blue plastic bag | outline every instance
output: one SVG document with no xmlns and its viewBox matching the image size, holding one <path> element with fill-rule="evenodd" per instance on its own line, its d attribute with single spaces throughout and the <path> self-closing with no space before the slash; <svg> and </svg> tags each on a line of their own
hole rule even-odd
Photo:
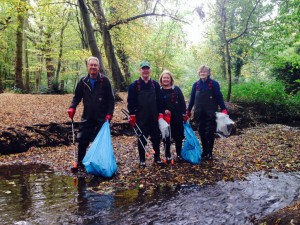
<svg viewBox="0 0 300 225">
<path fill-rule="evenodd" d="M 199 141 L 194 132 L 191 126 L 188 122 L 187 122 L 183 124 L 184 128 L 185 141 L 184 142 L 183 148 L 181 154 L 182 158 L 187 161 L 193 164 L 199 164 L 201 161 L 202 148 L 201 147 Z"/>
<path fill-rule="evenodd" d="M 103 125 L 90 147 L 88 151 L 83 160 L 83 163 L 86 169 L 87 173 L 95 175 L 100 175 L 104 177 L 108 178 L 112 177 L 117 170 L 117 166 L 114 154 L 111 136 L 109 123 L 107 120 Z"/>
</svg>

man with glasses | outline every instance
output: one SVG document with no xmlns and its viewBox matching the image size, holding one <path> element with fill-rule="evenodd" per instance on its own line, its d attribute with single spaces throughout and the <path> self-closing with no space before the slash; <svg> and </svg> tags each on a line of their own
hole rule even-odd
<svg viewBox="0 0 300 225">
<path fill-rule="evenodd" d="M 100 73 L 99 62 L 98 58 L 94 57 L 89 57 L 87 61 L 87 65 L 88 75 L 80 79 L 76 87 L 74 96 L 71 104 L 68 110 L 69 117 L 73 120 L 73 119 L 77 105 L 83 100 L 83 107 L 84 107 L 78 134 L 77 136 L 78 144 L 78 166 L 84 168 L 82 161 L 86 153 L 86 149 L 91 141 L 94 139 L 105 121 L 110 121 L 112 118 L 114 110 L 114 105 L 115 103 L 113 91 L 109 80 L 104 74 Z"/>
<path fill-rule="evenodd" d="M 149 62 L 143 61 L 140 65 L 140 78 L 129 85 L 128 90 L 127 106 L 130 115 L 129 124 L 133 127 L 137 124 L 146 138 L 150 136 L 153 147 L 154 152 L 154 162 L 159 165 L 163 165 L 160 156 L 160 132 L 158 123 L 158 119 L 163 117 L 161 104 L 161 100 L 159 98 L 160 87 L 158 83 L 154 80 L 150 78 L 151 68 Z M 140 137 L 141 142 L 142 140 L 143 146 L 138 139 L 138 149 L 140 160 L 140 167 L 146 167 L 145 149 L 147 142 L 143 137 Z"/>
</svg>

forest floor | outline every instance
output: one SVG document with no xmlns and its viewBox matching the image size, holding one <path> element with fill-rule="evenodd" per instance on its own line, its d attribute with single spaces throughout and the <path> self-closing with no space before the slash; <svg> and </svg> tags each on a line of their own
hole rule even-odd
<svg viewBox="0 0 300 225">
<path fill-rule="evenodd" d="M 186 162 L 176 162 L 172 165 L 161 167 L 153 164 L 153 158 L 146 158 L 147 167 L 143 169 L 139 168 L 138 162 L 137 140 L 120 110 L 126 107 L 126 93 L 120 93 L 120 100 L 116 104 L 114 116 L 111 122 L 111 129 L 114 151 L 118 167 L 117 174 L 110 179 L 102 179 L 96 191 L 100 193 L 121 190 L 140 188 L 151 190 L 157 186 L 198 185 L 213 184 L 218 181 L 225 181 L 244 180 L 248 174 L 258 171 L 263 171 L 267 174 L 273 171 L 286 172 L 300 171 L 300 131 L 299 127 L 294 127 L 278 124 L 268 124 L 262 123 L 262 117 L 258 111 L 247 109 L 234 104 L 228 104 L 230 117 L 236 122 L 235 134 L 225 139 L 217 138 L 215 144 L 213 161 L 204 161 L 197 165 L 192 165 Z M 76 148 L 72 143 L 71 123 L 67 111 L 73 95 L 26 95 L 3 93 L 0 98 L 0 166 L 5 166 L 31 164 L 45 164 L 50 166 L 54 171 L 73 176 L 70 170 L 73 158 L 73 153 Z M 300 224 L 300 201 L 292 205 L 282 209 L 262 219 L 255 221 L 256 224 Z M 79 105 L 74 119 L 76 132 L 82 111 L 82 105 Z M 80 170 L 76 176 L 91 176 Z M 163 145 L 161 146 L 161 155 L 164 159 Z M 175 157 L 175 151 L 173 147 L 171 152 Z"/>
</svg>

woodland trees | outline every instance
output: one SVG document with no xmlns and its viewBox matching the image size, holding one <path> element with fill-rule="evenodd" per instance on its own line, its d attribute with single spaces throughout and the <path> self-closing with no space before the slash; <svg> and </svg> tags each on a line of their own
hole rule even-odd
<svg viewBox="0 0 300 225">
<path fill-rule="evenodd" d="M 125 2 L 118 0 L 71 0 L 67 1 L 47 0 L 3 0 L 0 4 L 0 90 L 13 90 L 17 92 L 48 92 L 72 91 L 78 77 L 86 73 L 84 61 L 88 56 L 93 55 L 99 58 L 103 70 L 113 82 L 115 90 L 126 90 L 127 84 L 138 75 L 137 70 L 139 62 L 145 59 L 151 61 L 154 78 L 157 78 L 163 69 L 167 68 L 175 74 L 178 84 L 182 86 L 184 90 L 189 88 L 189 83 L 197 79 L 196 72 L 200 64 L 208 64 L 212 67 L 216 77 L 228 84 L 227 100 L 230 100 L 232 84 L 253 78 L 269 76 L 285 81 L 288 93 L 296 94 L 299 89 L 299 21 L 299 0 L 241 0 L 237 1 L 229 0 L 218 0 L 210 2 L 200 0 L 188 2 L 181 0 L 148 1 L 134 0 Z M 197 19 L 202 26 L 191 31 L 183 29 L 188 23 L 192 23 Z M 190 42 L 191 32 L 193 39 L 198 38 L 198 43 Z"/>
</svg>

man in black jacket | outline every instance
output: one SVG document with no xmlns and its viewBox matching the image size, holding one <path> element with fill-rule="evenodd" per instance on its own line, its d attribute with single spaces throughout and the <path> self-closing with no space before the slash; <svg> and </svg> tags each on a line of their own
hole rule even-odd
<svg viewBox="0 0 300 225">
<path fill-rule="evenodd" d="M 160 157 L 160 132 L 158 122 L 158 118 L 163 118 L 160 96 L 160 87 L 158 83 L 150 78 L 150 71 L 151 73 L 150 62 L 145 61 L 140 64 L 140 78 L 129 85 L 128 90 L 128 96 L 127 100 L 128 104 L 128 109 L 130 116 L 129 123 L 133 128 L 137 123 L 146 138 L 151 137 L 151 141 L 153 146 L 154 154 L 154 162 L 159 165 L 163 164 Z M 143 146 L 146 146 L 147 142 L 144 138 L 140 137 L 143 145 L 138 141 L 138 148 L 140 160 L 140 164 L 141 168 L 146 166 L 145 159 L 145 150 Z"/>
<path fill-rule="evenodd" d="M 87 61 L 87 65 L 88 75 L 80 79 L 76 87 L 74 96 L 71 104 L 68 110 L 69 117 L 73 120 L 77 106 L 82 99 L 84 108 L 79 129 L 79 132 L 77 136 L 78 144 L 78 166 L 83 167 L 82 161 L 86 153 L 86 149 L 91 141 L 93 140 L 99 131 L 106 120 L 110 121 L 112 118 L 114 110 L 114 105 L 115 103 L 113 91 L 109 79 L 103 74 L 99 72 L 99 62 L 98 58 L 94 57 L 89 57 Z"/>
</svg>

